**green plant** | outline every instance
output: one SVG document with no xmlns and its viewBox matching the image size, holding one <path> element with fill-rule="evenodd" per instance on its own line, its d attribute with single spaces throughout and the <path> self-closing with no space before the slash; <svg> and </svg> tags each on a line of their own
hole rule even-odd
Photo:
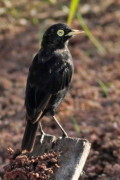
<svg viewBox="0 0 120 180">
<path fill-rule="evenodd" d="M 38 17 L 33 17 L 31 20 L 34 25 L 38 25 L 39 24 L 39 20 Z"/>
<path fill-rule="evenodd" d="M 68 25 L 71 25 L 72 22 L 76 12 L 78 5 L 80 1 L 81 0 L 71 0 L 70 4 L 70 8 L 67 22 Z"/>
<path fill-rule="evenodd" d="M 56 4 L 58 2 L 55 0 L 45 0 L 48 2 L 52 4 Z"/>
<path fill-rule="evenodd" d="M 43 22 L 41 26 L 41 28 L 39 32 L 39 45 L 40 45 L 42 38 L 47 26 L 47 20 Z"/>
<path fill-rule="evenodd" d="M 77 121 L 74 117 L 71 117 L 71 120 L 74 126 L 75 131 L 79 134 L 80 132 L 80 127 Z"/>
<path fill-rule="evenodd" d="M 77 13 L 77 18 L 81 26 L 85 32 L 86 34 L 92 42 L 97 49 L 100 54 L 106 54 L 106 51 L 104 47 L 103 46 L 92 33 L 85 22 L 84 19 L 80 13 Z"/>
<path fill-rule="evenodd" d="M 70 25 L 71 25 L 74 17 L 76 14 L 77 19 L 79 22 L 81 26 L 85 32 L 88 37 L 92 42 L 97 49 L 97 51 L 101 54 L 105 55 L 106 53 L 106 51 L 102 44 L 98 41 L 98 40 L 92 33 L 85 22 L 83 17 L 82 17 L 81 13 L 76 13 L 77 11 L 77 7 L 79 6 L 80 2 L 80 0 L 71 0 L 70 5 L 69 13 L 68 15 L 67 24 Z"/>
<path fill-rule="evenodd" d="M 97 82 L 101 88 L 105 97 L 108 97 L 109 93 L 109 88 L 111 85 L 111 83 L 109 83 L 105 84 L 104 82 L 99 79 L 98 78 Z"/>
</svg>

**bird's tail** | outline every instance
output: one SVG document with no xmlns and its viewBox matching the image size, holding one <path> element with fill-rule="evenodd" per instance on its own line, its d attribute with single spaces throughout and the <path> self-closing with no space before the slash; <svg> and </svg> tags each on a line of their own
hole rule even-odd
<svg viewBox="0 0 120 180">
<path fill-rule="evenodd" d="M 37 122 L 33 124 L 32 122 L 28 120 L 26 126 L 25 132 L 23 137 L 22 144 L 21 148 L 23 153 L 26 152 L 31 152 L 33 149 L 35 141 L 37 129 L 38 129 L 38 125 L 39 121 L 37 121 Z"/>
</svg>

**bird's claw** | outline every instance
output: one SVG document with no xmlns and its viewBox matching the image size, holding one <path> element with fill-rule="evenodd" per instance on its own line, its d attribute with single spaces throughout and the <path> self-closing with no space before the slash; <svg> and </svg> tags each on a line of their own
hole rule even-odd
<svg viewBox="0 0 120 180">
<path fill-rule="evenodd" d="M 41 135 L 40 140 L 41 145 L 42 144 L 45 136 L 46 134 L 43 132 Z"/>
<path fill-rule="evenodd" d="M 62 136 L 62 138 L 68 138 L 68 136 L 66 132 L 64 132 Z"/>
</svg>

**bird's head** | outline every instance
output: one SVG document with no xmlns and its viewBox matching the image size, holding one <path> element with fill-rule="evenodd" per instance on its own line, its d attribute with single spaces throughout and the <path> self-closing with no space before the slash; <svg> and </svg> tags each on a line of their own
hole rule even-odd
<svg viewBox="0 0 120 180">
<path fill-rule="evenodd" d="M 76 30 L 72 29 L 68 26 L 67 25 L 62 23 L 57 23 L 59 24 L 55 24 L 49 27 L 46 31 L 43 36 L 42 43 L 42 47 L 47 48 L 45 47 L 51 48 L 55 48 L 55 49 L 59 48 L 59 49 L 64 47 L 64 46 L 68 39 L 72 37 L 72 36 L 84 33 L 84 31 Z"/>
</svg>

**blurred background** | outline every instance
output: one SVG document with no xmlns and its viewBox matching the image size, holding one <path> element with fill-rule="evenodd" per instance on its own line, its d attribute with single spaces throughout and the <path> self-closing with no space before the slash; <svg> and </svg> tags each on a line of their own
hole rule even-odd
<svg viewBox="0 0 120 180">
<path fill-rule="evenodd" d="M 84 0 L 79 1 L 60 0 L 23 0 L 19 1 L 13 0 L 0 0 L 0 176 L 2 177 L 3 171 L 2 167 L 8 162 L 7 155 L 7 147 L 20 148 L 22 138 L 25 126 L 25 116 L 24 99 L 25 87 L 28 70 L 33 57 L 40 47 L 40 44 L 43 33 L 47 27 L 55 23 L 60 22 L 68 23 L 72 27 L 78 29 L 82 29 L 87 33 L 84 35 L 78 36 L 70 40 L 69 46 L 73 59 L 75 67 L 75 71 L 70 90 L 64 101 L 59 108 L 57 113 L 60 119 L 61 124 L 63 125 L 69 136 L 74 137 L 87 138 L 92 144 L 91 150 L 86 164 L 83 175 L 81 179 L 86 180 L 120 180 L 120 58 L 120 0 Z M 60 136 L 60 132 L 53 120 L 49 117 L 45 117 L 43 123 L 45 132 L 54 135 Z"/>
</svg>

